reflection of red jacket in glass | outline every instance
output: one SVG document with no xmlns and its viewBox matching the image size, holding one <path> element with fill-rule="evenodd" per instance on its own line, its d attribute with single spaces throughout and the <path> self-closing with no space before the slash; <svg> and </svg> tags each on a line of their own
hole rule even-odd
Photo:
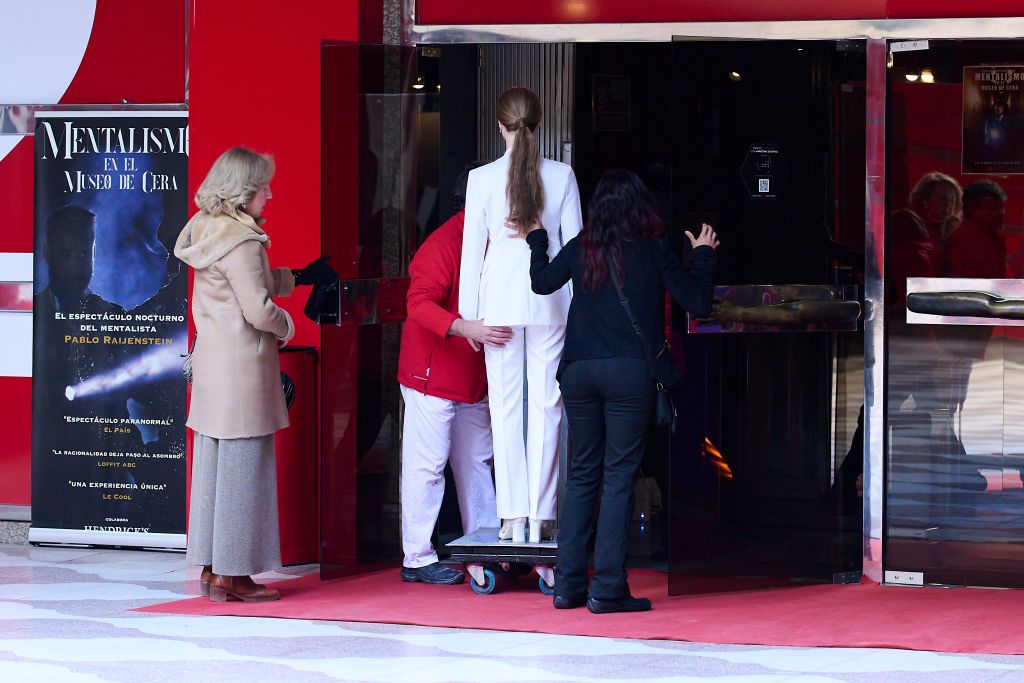
<svg viewBox="0 0 1024 683">
<path fill-rule="evenodd" d="M 1007 252 L 1003 237 L 992 229 L 987 229 L 969 219 L 965 219 L 949 236 L 949 277 L 978 278 L 1004 278 L 1006 271 L 1006 260 Z"/>
<path fill-rule="evenodd" d="M 458 307 L 459 277 L 463 236 L 464 212 L 458 212 L 427 238 L 417 251 L 410 266 L 410 284 L 407 296 L 407 319 L 403 329 L 397 379 L 404 386 L 428 395 L 464 403 L 477 403 L 486 396 L 486 377 L 483 352 L 474 352 L 465 338 L 446 335 L 453 321 L 459 318 Z"/>
</svg>

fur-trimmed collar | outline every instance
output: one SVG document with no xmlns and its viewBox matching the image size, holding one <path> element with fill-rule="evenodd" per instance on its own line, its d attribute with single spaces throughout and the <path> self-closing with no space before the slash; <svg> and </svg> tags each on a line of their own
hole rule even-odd
<svg viewBox="0 0 1024 683">
<path fill-rule="evenodd" d="M 212 215 L 199 211 L 185 226 L 177 239 L 174 250 L 174 255 L 188 265 L 196 269 L 202 269 L 210 266 L 243 242 L 253 240 L 263 243 L 266 249 L 271 245 L 269 239 L 261 227 L 264 219 L 255 219 L 243 213 L 235 215 Z"/>
</svg>

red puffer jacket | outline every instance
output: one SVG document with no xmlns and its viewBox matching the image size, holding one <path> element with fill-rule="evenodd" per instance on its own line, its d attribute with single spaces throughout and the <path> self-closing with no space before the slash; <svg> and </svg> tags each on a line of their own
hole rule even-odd
<svg viewBox="0 0 1024 683">
<path fill-rule="evenodd" d="M 420 247 L 410 265 L 410 284 L 407 296 L 407 319 L 403 329 L 397 379 L 402 385 L 428 395 L 465 403 L 476 403 L 486 396 L 487 387 L 483 352 L 474 352 L 465 338 L 446 335 L 451 323 L 458 318 L 459 275 L 463 237 L 464 214 L 460 211 L 428 237 Z"/>
</svg>

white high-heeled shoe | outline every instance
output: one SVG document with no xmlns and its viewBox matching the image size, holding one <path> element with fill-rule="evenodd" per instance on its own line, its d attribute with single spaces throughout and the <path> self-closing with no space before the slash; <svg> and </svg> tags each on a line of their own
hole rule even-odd
<svg viewBox="0 0 1024 683">
<path fill-rule="evenodd" d="M 552 536 L 552 528 L 553 524 L 551 520 L 544 520 L 529 518 L 529 543 L 539 543 L 545 539 L 550 540 Z"/>
<path fill-rule="evenodd" d="M 511 540 L 515 543 L 524 543 L 526 536 L 525 530 L 527 518 L 522 517 L 503 520 L 498 536 L 500 540 Z"/>
</svg>

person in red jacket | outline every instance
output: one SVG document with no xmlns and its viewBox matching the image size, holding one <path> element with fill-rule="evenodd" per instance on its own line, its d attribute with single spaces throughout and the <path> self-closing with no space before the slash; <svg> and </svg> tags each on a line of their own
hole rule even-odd
<svg viewBox="0 0 1024 683">
<path fill-rule="evenodd" d="M 458 212 L 425 240 L 410 263 L 410 285 L 407 296 L 407 319 L 402 333 L 398 378 L 405 403 L 401 473 L 402 539 L 404 556 L 401 577 L 403 581 L 436 584 L 458 584 L 464 580 L 463 572 L 441 565 L 431 541 L 444 493 L 444 467 L 449 461 L 454 475 L 464 532 L 468 533 L 482 527 L 497 527 L 495 494 L 490 465 L 493 454 L 485 369 L 482 345 L 501 347 L 513 337 L 510 327 L 485 326 L 482 321 L 463 320 L 458 313 L 459 274 L 463 236 L 464 200 L 468 171 L 480 164 L 472 164 L 463 171 L 453 195 Z"/>
<path fill-rule="evenodd" d="M 964 189 L 963 196 L 964 221 L 949 235 L 949 277 L 1005 279 L 1007 251 L 1004 240 L 1006 192 L 996 183 L 986 178 L 973 182 Z"/>
</svg>

